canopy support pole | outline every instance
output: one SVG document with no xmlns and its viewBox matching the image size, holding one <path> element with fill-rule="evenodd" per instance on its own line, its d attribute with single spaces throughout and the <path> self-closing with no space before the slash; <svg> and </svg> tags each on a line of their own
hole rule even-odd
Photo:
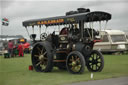
<svg viewBox="0 0 128 85">
<path fill-rule="evenodd" d="M 81 20 L 79 24 L 80 32 L 81 39 L 83 39 L 83 35 L 84 27 L 84 21 Z"/>
<path fill-rule="evenodd" d="M 99 29 L 101 32 L 101 21 L 99 21 Z"/>
<path fill-rule="evenodd" d="M 47 29 L 47 25 L 45 31 L 46 34 Z"/>
<path fill-rule="evenodd" d="M 93 22 L 90 24 L 92 25 L 91 30 L 92 28 L 92 39 L 94 39 L 93 34 Z"/>
<path fill-rule="evenodd" d="M 27 27 L 25 27 L 28 35 L 29 37 L 30 39 L 30 37 Z"/>
<path fill-rule="evenodd" d="M 108 29 L 107 28 L 108 19 L 105 24 L 104 30 Z"/>
<path fill-rule="evenodd" d="M 101 31 L 101 21 L 99 21 L 99 31 Z M 101 38 L 102 40 L 101 34 L 100 32 L 99 35 Z"/>
<path fill-rule="evenodd" d="M 41 36 L 41 27 L 39 27 L 39 33 Z"/>
<path fill-rule="evenodd" d="M 34 27 L 32 27 L 33 33 L 34 35 Z"/>
<path fill-rule="evenodd" d="M 90 38 L 93 39 L 93 34 L 91 32 L 93 32 L 92 29 L 93 31 L 92 26 L 92 24 L 91 23 L 93 22 L 89 22 L 89 26 L 91 30 L 90 29 Z"/>
<path fill-rule="evenodd" d="M 88 29 L 89 27 L 88 28 L 87 24 L 85 24 L 87 29 L 87 31 L 89 35 L 90 39 L 91 37 L 91 35 Z"/>
<path fill-rule="evenodd" d="M 59 26 L 59 33 L 60 31 L 60 24 Z"/>
</svg>

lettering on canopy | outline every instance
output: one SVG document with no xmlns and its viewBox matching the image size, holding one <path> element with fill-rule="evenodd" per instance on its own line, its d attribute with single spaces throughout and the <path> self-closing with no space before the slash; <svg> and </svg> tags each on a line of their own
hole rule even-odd
<svg viewBox="0 0 128 85">
<path fill-rule="evenodd" d="M 29 26 L 33 26 L 37 23 L 30 23 Z"/>
<path fill-rule="evenodd" d="M 51 24 L 60 23 L 64 22 L 64 19 L 58 19 L 56 20 L 51 20 L 43 21 L 39 21 L 38 20 L 37 25 L 46 24 Z"/>
<path fill-rule="evenodd" d="M 73 18 L 67 18 L 67 21 L 74 22 L 76 20 Z"/>
</svg>

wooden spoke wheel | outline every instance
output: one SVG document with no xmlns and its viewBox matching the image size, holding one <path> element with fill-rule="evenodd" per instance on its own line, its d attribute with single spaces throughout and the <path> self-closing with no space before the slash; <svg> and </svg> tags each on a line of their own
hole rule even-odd
<svg viewBox="0 0 128 85">
<path fill-rule="evenodd" d="M 86 64 L 89 71 L 94 72 L 98 72 L 102 71 L 102 70 L 104 66 L 104 59 L 101 53 L 102 52 L 96 51 L 98 50 L 93 50 L 90 55 L 87 59 Z"/>
<path fill-rule="evenodd" d="M 67 58 L 66 63 L 67 69 L 70 73 L 77 74 L 83 73 L 85 68 L 85 60 L 83 56 L 80 52 L 76 51 L 74 51 L 70 53 Z"/>
<path fill-rule="evenodd" d="M 53 63 L 52 60 L 52 56 L 50 52 L 49 46 L 39 43 L 40 44 L 36 44 L 33 49 L 32 54 L 32 63 L 35 70 L 39 72 L 48 72 L 52 70 L 53 66 L 52 67 Z"/>
</svg>

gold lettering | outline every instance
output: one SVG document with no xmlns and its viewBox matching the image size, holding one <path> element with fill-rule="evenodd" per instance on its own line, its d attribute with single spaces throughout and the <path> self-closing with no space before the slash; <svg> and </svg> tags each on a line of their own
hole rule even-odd
<svg viewBox="0 0 128 85">
<path fill-rule="evenodd" d="M 52 20 L 52 23 L 55 23 L 55 20 Z"/>
<path fill-rule="evenodd" d="M 44 24 L 43 20 L 42 22 L 41 20 L 41 24 Z"/>
<path fill-rule="evenodd" d="M 49 19 L 48 24 L 51 24 L 51 21 Z"/>
<path fill-rule="evenodd" d="M 54 23 L 54 20 L 51 20 L 51 23 Z"/>
<path fill-rule="evenodd" d="M 44 21 L 44 24 L 47 24 L 47 21 Z"/>
<path fill-rule="evenodd" d="M 37 22 L 38 25 L 42 23 L 38 22 Z"/>
<path fill-rule="evenodd" d="M 40 22 L 39 20 L 37 23 L 38 25 L 43 24 L 51 24 L 56 23 L 60 23 L 64 22 L 64 19 L 56 19 L 58 20 L 54 20 L 42 21 Z M 67 19 L 70 20 L 71 22 L 71 19 Z"/>
<path fill-rule="evenodd" d="M 67 21 L 71 21 L 72 22 L 76 20 L 73 18 L 68 18 Z"/>
<path fill-rule="evenodd" d="M 64 19 L 60 19 L 60 22 L 64 22 Z"/>
<path fill-rule="evenodd" d="M 59 23 L 59 20 L 56 20 L 57 23 Z"/>
</svg>

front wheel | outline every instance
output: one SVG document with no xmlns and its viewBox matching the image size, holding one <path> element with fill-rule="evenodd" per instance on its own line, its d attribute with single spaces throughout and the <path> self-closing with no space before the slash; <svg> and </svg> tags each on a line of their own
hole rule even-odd
<svg viewBox="0 0 128 85">
<path fill-rule="evenodd" d="M 74 51 L 70 53 L 67 58 L 66 63 L 67 69 L 70 73 L 77 74 L 83 73 L 85 69 L 85 61 L 84 57 L 81 53 L 77 51 Z"/>
<path fill-rule="evenodd" d="M 104 59 L 102 53 L 96 50 L 93 50 L 90 55 L 91 56 L 88 56 L 86 61 L 86 65 L 89 71 L 94 72 L 101 72 L 104 66 Z"/>
</svg>

